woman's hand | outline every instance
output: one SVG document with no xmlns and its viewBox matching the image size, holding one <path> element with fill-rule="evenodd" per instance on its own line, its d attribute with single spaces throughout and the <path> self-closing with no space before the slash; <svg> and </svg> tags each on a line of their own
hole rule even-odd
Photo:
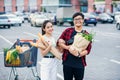
<svg viewBox="0 0 120 80">
<path fill-rule="evenodd" d="M 30 42 L 30 45 L 37 47 L 38 45 L 36 43 Z"/>
<path fill-rule="evenodd" d="M 47 46 L 50 50 L 52 46 L 52 43 L 49 41 L 45 41 L 46 45 L 46 48 Z"/>
</svg>

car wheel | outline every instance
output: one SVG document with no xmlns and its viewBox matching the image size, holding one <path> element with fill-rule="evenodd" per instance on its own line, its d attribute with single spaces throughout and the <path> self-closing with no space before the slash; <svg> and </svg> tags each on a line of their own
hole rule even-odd
<svg viewBox="0 0 120 80">
<path fill-rule="evenodd" d="M 21 24 L 18 25 L 21 26 Z"/>
<path fill-rule="evenodd" d="M 34 25 L 37 27 L 37 26 L 36 22 Z"/>
<path fill-rule="evenodd" d="M 3 28 L 6 28 L 6 26 L 3 26 Z"/>
<path fill-rule="evenodd" d="M 63 24 L 63 22 L 58 22 L 57 24 L 58 26 L 62 26 Z"/>
<path fill-rule="evenodd" d="M 112 25 L 113 22 L 114 21 L 110 22 Z"/>
<path fill-rule="evenodd" d="M 61 26 L 65 23 L 62 22 L 60 22 L 60 26 Z"/>
<path fill-rule="evenodd" d="M 24 21 L 21 22 L 24 23 Z"/>
<path fill-rule="evenodd" d="M 32 22 L 31 25 L 32 26 L 33 26 Z"/>
<path fill-rule="evenodd" d="M 120 29 L 120 24 L 117 24 L 116 27 L 119 31 Z"/>
<path fill-rule="evenodd" d="M 57 25 L 57 22 L 53 22 L 54 25 Z"/>
<path fill-rule="evenodd" d="M 95 22 L 94 26 L 98 25 L 96 24 Z"/>
<path fill-rule="evenodd" d="M 70 22 L 71 26 L 74 26 L 74 23 L 72 22 Z"/>
<path fill-rule="evenodd" d="M 86 24 L 85 22 L 85 26 L 88 26 L 87 22 Z"/>
<path fill-rule="evenodd" d="M 9 29 L 11 26 L 8 26 Z"/>
</svg>

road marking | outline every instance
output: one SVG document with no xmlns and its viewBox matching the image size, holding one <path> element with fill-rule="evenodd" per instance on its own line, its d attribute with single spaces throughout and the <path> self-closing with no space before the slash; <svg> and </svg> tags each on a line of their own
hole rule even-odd
<svg viewBox="0 0 120 80">
<path fill-rule="evenodd" d="M 120 64 L 120 61 L 119 61 L 112 59 L 110 61 L 117 64 Z"/>
<path fill-rule="evenodd" d="M 120 34 L 118 33 L 113 33 L 107 32 L 97 31 L 95 32 L 101 35 L 109 37 L 120 38 L 120 37 L 117 36 L 120 36 Z"/>
<path fill-rule="evenodd" d="M 57 77 L 61 79 L 62 80 L 64 80 L 63 76 L 58 73 L 57 72 Z M 37 63 L 40 64 L 40 61 Z"/>
<path fill-rule="evenodd" d="M 57 72 L 57 76 L 62 80 L 64 80 L 63 76 L 58 73 Z"/>
<path fill-rule="evenodd" d="M 23 32 L 26 34 L 30 35 L 34 37 L 38 37 L 37 38 L 39 37 L 33 34 L 28 32 Z"/>
<path fill-rule="evenodd" d="M 13 44 L 13 43 L 9 41 L 9 40 L 4 37 L 0 35 L 0 39 L 1 38 L 11 45 Z"/>
</svg>

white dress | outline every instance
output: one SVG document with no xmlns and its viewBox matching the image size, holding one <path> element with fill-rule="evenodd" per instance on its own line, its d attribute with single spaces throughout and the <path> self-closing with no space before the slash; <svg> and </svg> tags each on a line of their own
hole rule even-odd
<svg viewBox="0 0 120 80">
<path fill-rule="evenodd" d="M 45 58 L 43 57 L 40 63 L 41 67 L 40 73 L 41 75 L 41 80 L 57 80 L 57 61 L 59 61 L 55 58 Z M 49 38 L 45 36 L 44 37 L 45 41 L 50 41 L 54 47 L 55 45 L 56 47 L 55 39 L 53 37 Z M 50 52 L 45 56 L 53 56 Z"/>
</svg>

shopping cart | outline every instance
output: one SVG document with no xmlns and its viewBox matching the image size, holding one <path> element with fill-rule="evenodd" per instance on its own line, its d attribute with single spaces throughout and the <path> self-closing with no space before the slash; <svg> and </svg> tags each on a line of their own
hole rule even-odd
<svg viewBox="0 0 120 80">
<path fill-rule="evenodd" d="M 6 59 L 7 51 L 4 51 L 4 63 L 5 67 L 11 67 L 11 70 L 8 77 L 8 80 L 11 80 L 11 76 L 13 72 L 14 78 L 14 80 L 18 80 L 18 73 L 16 68 L 20 68 L 24 67 L 31 68 L 33 76 L 35 77 L 35 80 L 41 80 L 39 76 L 38 77 L 37 66 L 36 68 L 37 62 L 37 51 L 38 49 L 37 48 L 30 45 L 30 43 L 31 41 L 36 42 L 36 40 L 23 40 L 17 39 L 17 40 L 9 50 L 14 49 L 15 49 L 16 44 L 17 45 L 21 46 L 25 45 L 29 46 L 29 49 L 25 51 L 22 53 L 18 53 L 19 58 L 19 62 L 18 60 L 14 61 L 14 64 L 10 64 L 6 62 Z M 27 76 L 26 76 L 24 80 L 26 80 Z"/>
</svg>

